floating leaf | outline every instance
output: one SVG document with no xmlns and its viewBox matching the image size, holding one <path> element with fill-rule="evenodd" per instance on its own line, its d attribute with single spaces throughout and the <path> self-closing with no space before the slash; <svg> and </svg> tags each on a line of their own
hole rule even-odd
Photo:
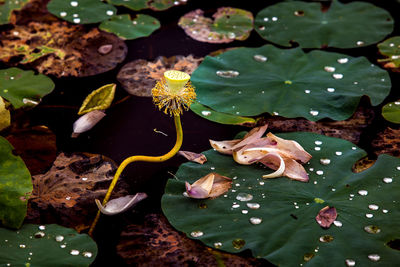
<svg viewBox="0 0 400 267">
<path fill-rule="evenodd" d="M 5 103 L 2 97 L 0 95 L 0 131 L 8 127 L 9 126 L 11 122 L 10 113 L 6 108 Z"/>
<path fill-rule="evenodd" d="M 261 10 L 257 15 L 255 21 L 255 28 L 262 38 L 279 45 L 286 46 L 291 46 L 291 42 L 297 42 L 301 47 L 308 48 L 334 47 L 343 48 L 348 48 L 371 45 L 378 42 L 393 31 L 394 26 L 393 19 L 390 13 L 369 3 L 361 2 L 352 2 L 347 4 L 343 4 L 336 0 L 333 0 L 328 10 L 321 10 L 321 3 L 311 3 L 296 1 L 281 2 Z"/>
<path fill-rule="evenodd" d="M 378 45 L 379 53 L 387 57 L 384 59 L 378 59 L 378 62 L 382 63 L 385 68 L 393 69 L 395 71 L 400 71 L 400 36 L 396 36 L 388 39 Z"/>
<path fill-rule="evenodd" d="M 26 71 L 16 68 L 11 68 L 7 69 L 0 70 L 0 96 L 6 99 L 16 108 L 20 108 L 26 105 L 36 105 L 40 102 L 42 97 L 48 94 L 53 90 L 55 86 L 51 79 L 46 76 L 41 74 L 35 75 L 33 71 Z"/>
<path fill-rule="evenodd" d="M 0 221 L 4 226 L 18 229 L 22 224 L 26 215 L 27 207 L 27 201 L 32 190 L 31 176 L 29 172 L 21 158 L 12 154 L 13 148 L 7 140 L 0 136 L 0 215 Z"/>
<path fill-rule="evenodd" d="M 70 1 L 60 0 L 51 0 L 47 5 L 48 11 L 59 18 L 73 23 L 80 24 L 87 24 L 100 22 L 108 19 L 115 15 L 117 10 L 114 6 L 107 4 L 97 0 L 74 0 Z"/>
<path fill-rule="evenodd" d="M 398 101 L 389 103 L 382 107 L 382 116 L 388 121 L 395 123 L 400 123 L 400 100 Z"/>
<path fill-rule="evenodd" d="M 250 34 L 250 32 L 253 28 L 253 17 L 252 13 L 242 9 L 227 7 L 220 7 L 213 16 L 214 20 L 203 16 L 204 12 L 199 9 L 190 12 L 180 18 L 178 25 L 184 29 L 187 35 L 198 41 L 213 43 L 228 43 L 237 40 L 246 40 Z"/>
<path fill-rule="evenodd" d="M 184 4 L 188 1 L 186 0 L 177 0 L 179 1 L 173 0 L 107 0 L 108 3 L 119 6 L 124 6 L 132 10 L 136 11 L 149 8 L 153 10 L 158 11 L 165 10 L 169 8 L 177 5 Z"/>
<path fill-rule="evenodd" d="M 0 25 L 10 23 L 11 16 L 13 11 L 15 10 L 19 10 L 25 6 L 29 1 L 30 0 L 1 0 L 0 3 Z"/>
<path fill-rule="evenodd" d="M 117 76 L 118 81 L 122 84 L 123 88 L 129 93 L 136 96 L 150 97 L 152 96 L 151 91 L 157 81 L 161 80 L 164 76 L 164 72 L 172 69 L 184 72 L 190 74 L 195 70 L 202 59 L 191 55 L 187 56 L 173 56 L 168 58 L 164 57 L 158 57 L 153 61 L 149 61 L 142 59 L 132 61 L 123 66 Z"/>
<path fill-rule="evenodd" d="M 95 242 L 86 234 L 78 234 L 75 230 L 54 224 L 43 225 L 25 224 L 22 228 L 16 231 L 0 228 L 0 234 L 1 238 L 0 245 L 0 264 L 3 266 L 41 266 L 45 267 L 58 266 L 75 266 L 79 267 L 88 266 L 93 262 L 97 254 L 97 247 Z"/>
<path fill-rule="evenodd" d="M 91 111 L 96 110 L 106 110 L 111 104 L 113 100 L 116 88 L 116 84 L 112 83 L 113 84 L 108 84 L 103 86 L 98 89 L 95 90 L 88 95 L 85 99 L 83 103 L 78 112 L 78 115 L 82 115 Z"/>
<path fill-rule="evenodd" d="M 354 260 L 359 267 L 372 265 L 369 255 L 376 254 L 380 256 L 379 264 L 386 266 L 395 265 L 399 259 L 399 252 L 386 245 L 389 241 L 399 238 L 398 227 L 400 212 L 398 208 L 400 184 L 400 159 L 385 155 L 380 156 L 374 166 L 361 173 L 354 173 L 350 170 L 355 161 L 367 154 L 347 141 L 310 133 L 279 134 L 280 138 L 297 140 L 307 151 L 311 151 L 313 157 L 307 166 L 310 176 L 309 184 L 280 178 L 264 180 L 260 177 L 267 171 L 263 167 L 251 165 L 245 166 L 236 164 L 230 156 L 220 154 L 212 150 L 204 152 L 209 161 L 202 166 L 192 162 L 181 165 L 175 178 L 168 181 L 162 201 L 163 212 L 175 228 L 211 247 L 230 252 L 237 252 L 250 249 L 255 257 L 261 257 L 278 266 L 298 266 L 306 261 L 313 266 L 325 266 L 327 261 L 333 266 L 343 266 L 346 260 Z M 213 200 L 191 200 L 182 195 L 185 190 L 185 181 L 191 183 L 210 172 L 210 168 L 214 171 L 229 177 L 233 177 L 232 189 L 225 195 Z M 337 219 L 329 229 L 323 229 L 315 222 L 315 217 L 324 206 L 336 207 Z M 370 228 L 380 229 L 380 233 L 371 233 Z M 207 208 L 200 208 L 200 204 Z"/>
<path fill-rule="evenodd" d="M 123 15 L 118 15 L 114 16 L 110 19 L 101 23 L 99 27 L 101 30 L 109 32 L 116 34 L 119 38 L 130 40 L 148 36 L 160 27 L 159 21 L 155 18 L 148 15 L 141 14 L 137 14 L 136 17 L 132 21 L 129 14 L 125 14 Z"/>
<path fill-rule="evenodd" d="M 52 74 L 58 77 L 65 76 L 88 76 L 98 74 L 113 69 L 116 65 L 124 60 L 127 52 L 127 48 L 123 41 L 114 35 L 100 31 L 97 28 L 89 30 L 82 26 L 78 25 L 70 25 L 65 22 L 43 23 L 31 22 L 27 25 L 17 25 L 12 29 L 1 33 L 1 45 L 0 60 L 6 62 L 13 64 L 17 62 L 28 65 L 45 74 Z M 108 53 L 101 53 L 101 48 L 105 46 L 109 47 Z"/>
<path fill-rule="evenodd" d="M 239 48 L 224 53 L 216 57 L 206 57 L 193 74 L 191 80 L 196 89 L 198 101 L 216 111 L 233 115 L 248 116 L 256 116 L 265 112 L 290 118 L 301 117 L 314 121 L 327 117 L 336 120 L 343 120 L 350 117 L 355 111 L 362 95 L 369 95 L 373 106 L 383 101 L 388 94 L 391 86 L 390 78 L 387 72 L 372 64 L 364 57 L 351 57 L 343 54 L 326 52 L 315 50 L 306 54 L 299 48 L 283 50 L 270 45 L 266 45 L 258 48 Z"/>
</svg>

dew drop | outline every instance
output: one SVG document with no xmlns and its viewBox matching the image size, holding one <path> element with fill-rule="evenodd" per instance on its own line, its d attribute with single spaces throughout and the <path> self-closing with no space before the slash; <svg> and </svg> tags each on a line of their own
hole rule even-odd
<svg viewBox="0 0 400 267">
<path fill-rule="evenodd" d="M 272 21 L 277 21 L 279 19 L 276 17 L 272 17 Z"/>
<path fill-rule="evenodd" d="M 216 75 L 217 75 L 224 78 L 231 78 L 236 77 L 240 74 L 239 73 L 238 71 L 230 70 L 218 70 L 217 72 L 216 70 Z"/>
<path fill-rule="evenodd" d="M 199 237 L 203 236 L 204 233 L 200 231 L 194 231 L 189 234 L 193 237 Z"/>
<path fill-rule="evenodd" d="M 73 21 L 75 23 L 80 23 L 80 18 L 74 18 Z"/>
<path fill-rule="evenodd" d="M 82 256 L 88 258 L 90 258 L 94 255 L 90 252 L 86 251 L 82 253 Z"/>
<path fill-rule="evenodd" d="M 76 1 L 72 1 L 71 0 L 70 5 L 74 7 L 78 6 L 78 2 Z"/>
<path fill-rule="evenodd" d="M 263 19 L 265 22 L 269 21 L 269 18 L 268 17 L 264 17 Z"/>
<path fill-rule="evenodd" d="M 209 111 L 202 111 L 202 113 L 201 111 L 202 115 L 207 116 L 211 115 L 211 112 Z"/>
<path fill-rule="evenodd" d="M 365 196 L 369 193 L 368 192 L 367 190 L 360 190 L 359 189 L 358 194 L 362 196 Z"/>
<path fill-rule="evenodd" d="M 61 246 L 60 244 L 60 248 L 66 248 L 66 244 L 62 244 Z"/>
<path fill-rule="evenodd" d="M 342 227 L 342 222 L 338 221 L 335 220 L 333 223 L 336 227 Z"/>
<path fill-rule="evenodd" d="M 319 240 L 321 242 L 326 243 L 330 242 L 334 240 L 334 237 L 330 235 L 324 235 L 320 237 Z"/>
<path fill-rule="evenodd" d="M 327 88 L 327 91 L 331 93 L 335 92 L 335 88 Z"/>
<path fill-rule="evenodd" d="M 236 34 L 232 32 L 229 32 L 227 35 L 229 39 L 235 39 L 236 38 Z"/>
<path fill-rule="evenodd" d="M 44 231 L 46 228 L 46 226 L 44 225 L 40 225 L 38 228 L 39 230 Z"/>
<path fill-rule="evenodd" d="M 363 41 L 357 41 L 356 44 L 357 46 L 361 46 L 365 44 L 364 43 Z"/>
<path fill-rule="evenodd" d="M 60 235 L 57 235 L 55 238 L 56 241 L 58 242 L 62 242 L 64 240 L 64 236 Z"/>
<path fill-rule="evenodd" d="M 260 204 L 256 203 L 248 203 L 246 204 L 248 208 L 253 209 L 259 209 L 260 208 Z"/>
<path fill-rule="evenodd" d="M 312 109 L 309 113 L 313 116 L 317 116 L 319 113 L 319 111 L 313 110 Z"/>
<path fill-rule="evenodd" d="M 216 247 L 217 249 L 222 247 L 222 243 L 220 242 L 215 242 L 214 245 L 215 249 Z"/>
<path fill-rule="evenodd" d="M 249 201 L 253 199 L 253 196 L 251 194 L 245 193 L 239 193 L 236 197 L 237 200 L 242 201 Z"/>
<path fill-rule="evenodd" d="M 378 210 L 379 208 L 379 206 L 374 204 L 371 204 L 367 207 L 371 210 Z"/>
<path fill-rule="evenodd" d="M 394 47 L 394 43 L 390 43 L 389 45 L 390 47 Z"/>
<path fill-rule="evenodd" d="M 387 209 L 383 209 L 382 212 L 386 214 L 387 212 L 388 214 L 388 210 Z"/>
<path fill-rule="evenodd" d="M 314 253 L 306 253 L 305 255 L 304 253 L 303 260 L 307 262 L 311 260 L 315 255 Z"/>
<path fill-rule="evenodd" d="M 255 60 L 259 62 L 265 62 L 267 61 L 267 57 L 266 57 L 262 55 L 256 54 L 258 55 L 255 55 L 253 56 L 254 60 Z"/>
<path fill-rule="evenodd" d="M 242 214 L 248 214 L 248 210 L 242 210 L 242 212 L 241 210 Z"/>
<path fill-rule="evenodd" d="M 320 151 L 321 149 L 321 147 L 316 147 L 314 148 L 316 151 Z"/>
<path fill-rule="evenodd" d="M 306 95 L 307 94 L 310 94 L 311 91 L 309 90 L 305 90 Z"/>
<path fill-rule="evenodd" d="M 232 208 L 239 208 L 241 206 L 238 204 L 234 204 L 233 203 Z"/>
<path fill-rule="evenodd" d="M 334 72 L 335 71 L 335 67 L 329 66 L 325 66 L 324 69 L 326 72 Z"/>
<path fill-rule="evenodd" d="M 365 226 L 364 229 L 367 232 L 373 234 L 377 234 L 381 232 L 381 229 L 377 226 L 371 225 L 367 225 L 369 226 Z"/>
<path fill-rule="evenodd" d="M 215 170 L 215 167 L 210 167 L 211 170 Z"/>
<path fill-rule="evenodd" d="M 60 16 L 63 17 L 67 16 L 67 12 L 60 12 Z"/>
<path fill-rule="evenodd" d="M 107 15 L 111 16 L 115 13 L 111 10 L 107 10 L 106 13 Z"/>
<path fill-rule="evenodd" d="M 365 215 L 367 218 L 372 218 L 373 216 L 374 215 L 369 213 Z"/>
<path fill-rule="evenodd" d="M 259 182 L 260 185 L 264 185 L 265 183 L 262 181 Z"/>
<path fill-rule="evenodd" d="M 316 145 L 322 145 L 322 141 L 321 141 L 318 140 L 314 142 Z"/>
<path fill-rule="evenodd" d="M 79 17 L 79 15 L 77 14 L 73 14 L 74 19 L 75 18 Z"/>
<path fill-rule="evenodd" d="M 340 58 L 336 61 L 339 62 L 337 63 L 344 64 L 348 62 L 348 58 Z"/>
<path fill-rule="evenodd" d="M 341 151 L 337 151 L 334 153 L 338 156 L 341 156 L 342 154 L 342 152 Z"/>
<path fill-rule="evenodd" d="M 258 29 L 262 31 L 266 30 L 265 29 L 265 26 L 259 26 L 259 28 Z"/>
<path fill-rule="evenodd" d="M 35 239 L 36 238 L 43 238 L 45 235 L 45 233 L 41 231 L 40 231 L 34 234 Z"/>
<path fill-rule="evenodd" d="M 70 251 L 70 254 L 74 256 L 76 256 L 80 254 L 79 250 L 74 249 Z"/>
<path fill-rule="evenodd" d="M 334 79 L 342 79 L 343 78 L 343 74 L 335 73 L 332 75 Z"/>
<path fill-rule="evenodd" d="M 325 165 L 329 165 L 331 161 L 331 160 L 327 158 L 324 158 L 320 159 L 320 164 Z"/>
<path fill-rule="evenodd" d="M 251 217 L 249 220 L 251 224 L 256 225 L 260 224 L 261 222 L 262 224 L 262 219 L 257 217 Z"/>
<path fill-rule="evenodd" d="M 315 172 L 317 173 L 315 174 L 319 175 L 323 175 L 325 173 L 321 170 L 319 170 Z"/>
<path fill-rule="evenodd" d="M 245 245 L 245 240 L 241 239 L 234 239 L 232 242 L 232 244 L 234 248 L 239 250 L 240 249 Z"/>
<path fill-rule="evenodd" d="M 386 178 L 383 178 L 383 182 L 386 183 L 392 183 L 393 179 L 388 177 L 384 177 Z"/>
<path fill-rule="evenodd" d="M 26 248 L 26 245 L 24 244 L 20 244 L 19 247 L 22 248 Z"/>
<path fill-rule="evenodd" d="M 380 260 L 380 255 L 376 254 L 372 254 L 368 255 L 368 258 L 372 261 L 376 262 Z"/>
<path fill-rule="evenodd" d="M 351 267 L 355 266 L 356 264 L 355 260 L 351 259 L 346 259 L 345 262 L 346 266 Z"/>
</svg>

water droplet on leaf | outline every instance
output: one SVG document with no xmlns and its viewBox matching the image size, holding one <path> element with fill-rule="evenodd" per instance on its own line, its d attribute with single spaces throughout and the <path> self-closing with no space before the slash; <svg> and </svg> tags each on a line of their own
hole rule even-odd
<svg viewBox="0 0 400 267">
<path fill-rule="evenodd" d="M 249 201 L 253 199 L 253 196 L 251 194 L 245 193 L 239 193 L 236 197 L 237 200 L 242 201 Z"/>
<path fill-rule="evenodd" d="M 358 194 L 362 196 L 365 196 L 369 193 L 368 192 L 367 190 L 360 190 L 359 189 Z"/>
<path fill-rule="evenodd" d="M 249 220 L 251 224 L 256 225 L 260 224 L 262 221 L 262 219 L 257 217 L 251 217 Z"/>
<path fill-rule="evenodd" d="M 324 235 L 320 237 L 319 240 L 321 242 L 325 243 L 330 242 L 334 240 L 334 237 L 330 235 Z"/>
<path fill-rule="evenodd" d="M 372 261 L 376 262 L 380 260 L 380 255 L 376 254 L 372 254 L 368 255 L 368 258 Z"/>
<path fill-rule="evenodd" d="M 248 203 L 246 204 L 248 208 L 253 209 L 259 209 L 260 208 L 260 204 L 256 203 Z"/>
<path fill-rule="evenodd" d="M 240 249 L 245 245 L 245 240 L 241 239 L 234 239 L 232 242 L 232 244 L 234 248 L 239 250 Z"/>
<path fill-rule="evenodd" d="M 265 62 L 267 61 L 267 57 L 266 57 L 262 55 L 256 54 L 258 55 L 255 55 L 253 56 L 254 60 L 255 60 L 259 62 Z"/>
<path fill-rule="evenodd" d="M 372 225 L 367 225 L 369 226 L 365 226 L 364 229 L 367 232 L 373 234 L 377 234 L 381 232 L 381 229 L 379 227 Z"/>
<path fill-rule="evenodd" d="M 194 231 L 189 234 L 193 237 L 199 237 L 203 236 L 204 233 L 200 231 Z"/>
<path fill-rule="evenodd" d="M 74 249 L 70 251 L 70 254 L 74 256 L 76 256 L 80 254 L 80 252 L 78 250 Z"/>
<path fill-rule="evenodd" d="M 383 182 L 386 183 L 392 183 L 393 179 L 388 177 L 384 177 L 386 178 L 383 178 Z"/>
<path fill-rule="evenodd" d="M 329 165 L 331 161 L 331 160 L 327 158 L 324 158 L 320 159 L 320 164 L 325 165 Z"/>
<path fill-rule="evenodd" d="M 345 260 L 346 266 L 351 267 L 352 267 L 356 265 L 356 262 L 352 259 L 347 259 Z"/>
</svg>

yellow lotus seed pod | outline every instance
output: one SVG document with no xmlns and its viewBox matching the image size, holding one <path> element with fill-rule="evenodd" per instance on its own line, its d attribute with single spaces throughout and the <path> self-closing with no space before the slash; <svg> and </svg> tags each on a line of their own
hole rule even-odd
<svg viewBox="0 0 400 267">
<path fill-rule="evenodd" d="M 190 79 L 190 75 L 184 72 L 173 70 L 169 70 L 164 73 L 166 84 L 168 88 L 172 94 L 178 94 L 180 90 L 184 87 L 189 80 Z"/>
</svg>

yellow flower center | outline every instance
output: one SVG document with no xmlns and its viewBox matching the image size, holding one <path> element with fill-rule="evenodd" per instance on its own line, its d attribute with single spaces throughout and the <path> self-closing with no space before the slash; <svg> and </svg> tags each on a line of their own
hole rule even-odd
<svg viewBox="0 0 400 267">
<path fill-rule="evenodd" d="M 190 75 L 184 72 L 179 71 L 175 70 L 169 70 L 164 73 L 164 75 L 167 87 L 170 91 L 171 93 L 176 95 L 179 94 L 180 90 L 184 87 L 189 80 L 190 79 Z"/>
</svg>

